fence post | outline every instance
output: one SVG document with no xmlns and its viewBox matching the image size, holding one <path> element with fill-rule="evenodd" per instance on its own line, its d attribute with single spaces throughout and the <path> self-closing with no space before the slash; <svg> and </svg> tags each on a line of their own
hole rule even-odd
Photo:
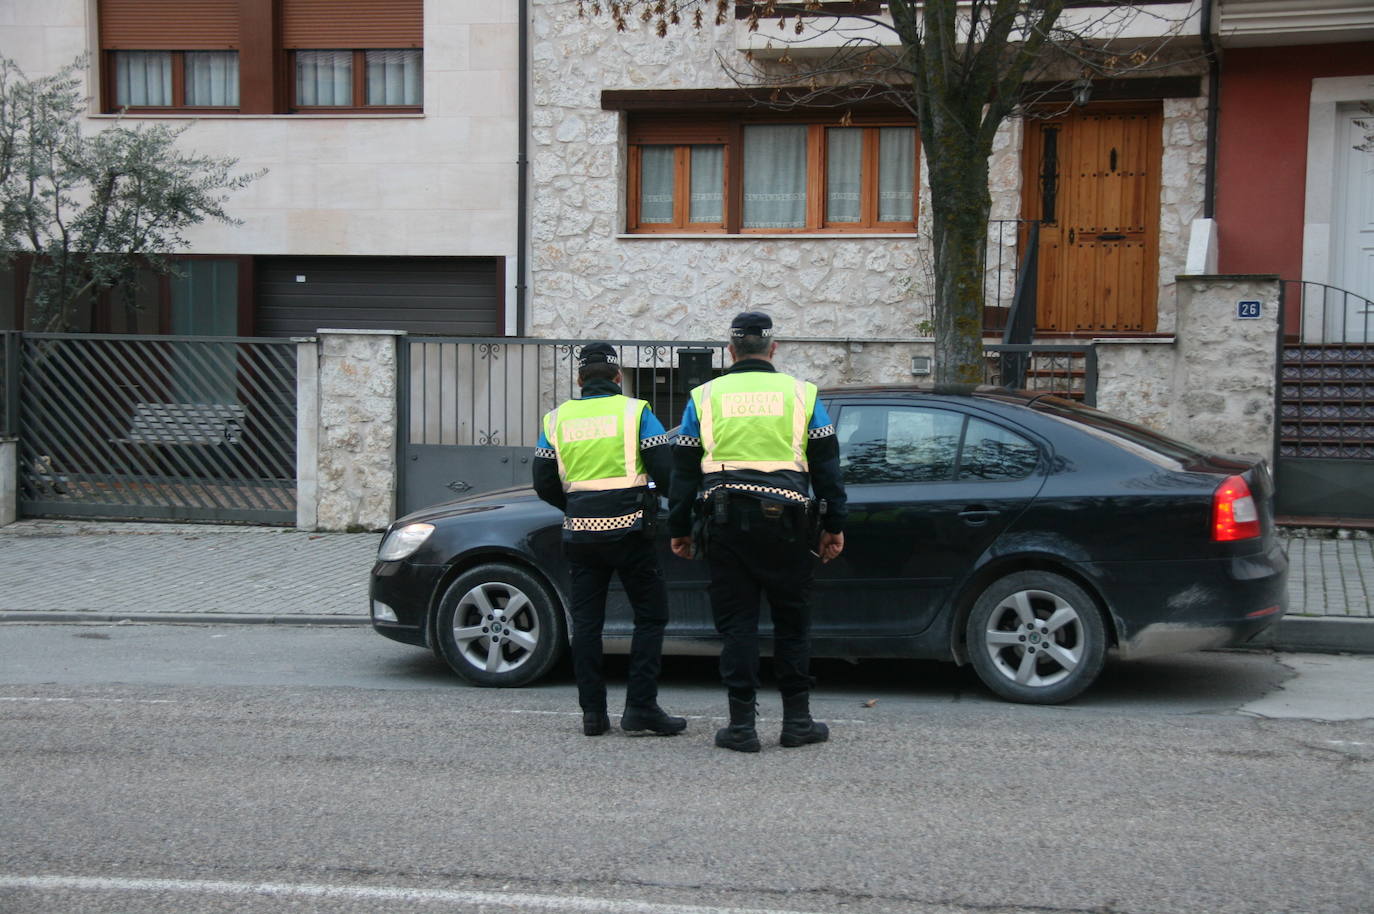
<svg viewBox="0 0 1374 914">
<path fill-rule="evenodd" d="M 0 435 L 17 436 L 19 423 L 20 333 L 11 331 L 3 333 L 3 347 L 0 351 L 0 368 L 3 372 L 0 382 L 0 387 L 4 392 L 3 402 L 0 402 Z"/>
<path fill-rule="evenodd" d="M 297 438 L 296 447 L 297 529 L 313 531 L 317 529 L 318 515 L 319 439 L 320 411 L 319 388 L 319 360 L 318 343 L 315 337 L 292 338 L 296 345 L 296 367 L 297 379 L 296 396 Z"/>
<path fill-rule="evenodd" d="M 17 519 L 18 489 L 17 440 L 10 437 L 0 437 L 0 526 L 8 525 Z"/>
<path fill-rule="evenodd" d="M 393 520 L 396 503 L 398 413 L 397 404 L 397 353 L 404 331 L 320 329 L 319 338 L 318 393 L 319 406 L 316 517 L 316 529 L 346 532 L 381 530 Z"/>
</svg>

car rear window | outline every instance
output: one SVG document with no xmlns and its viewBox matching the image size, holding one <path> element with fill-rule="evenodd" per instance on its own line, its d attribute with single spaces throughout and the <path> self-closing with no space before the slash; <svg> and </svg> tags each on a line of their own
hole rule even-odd
<svg viewBox="0 0 1374 914">
<path fill-rule="evenodd" d="M 1200 448 L 1159 433 L 1140 425 L 1116 417 L 1093 408 L 1057 398 L 1041 398 L 1031 404 L 1034 409 L 1044 414 L 1076 425 L 1084 430 L 1109 440 L 1143 456 L 1168 465 L 1190 464 L 1207 456 Z"/>
</svg>

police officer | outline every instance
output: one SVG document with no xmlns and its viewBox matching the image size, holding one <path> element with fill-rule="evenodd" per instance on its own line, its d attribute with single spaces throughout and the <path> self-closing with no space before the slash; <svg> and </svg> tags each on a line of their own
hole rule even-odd
<svg viewBox="0 0 1374 914">
<path fill-rule="evenodd" d="M 734 364 L 721 376 L 691 391 L 674 449 L 669 522 L 674 554 L 690 559 L 696 551 L 692 535 L 694 510 L 709 569 L 709 591 L 715 625 L 723 640 L 719 669 L 729 698 L 729 725 L 715 733 L 716 746 L 743 752 L 759 752 L 755 699 L 759 681 L 759 636 L 760 592 L 767 595 L 774 627 L 774 666 L 784 708 L 780 745 L 794 747 L 828 740 L 828 727 L 812 719 L 809 706 L 809 597 L 816 557 L 826 563 L 842 552 L 846 498 L 840 474 L 838 445 L 833 425 L 814 385 L 776 371 L 771 361 L 777 348 L 769 315 L 746 311 L 732 320 L 729 350 Z M 816 544 L 813 524 L 818 520 L 823 529 Z"/>
<path fill-rule="evenodd" d="M 564 511 L 563 544 L 571 575 L 572 653 L 585 734 L 594 737 L 610 730 L 602 666 L 605 605 L 610 575 L 617 572 L 633 607 L 634 618 L 626 701 L 620 727 L 628 734 L 674 735 L 686 729 L 685 718 L 668 716 L 657 704 L 657 682 L 668 609 L 666 589 L 655 553 L 652 529 L 657 513 L 657 496 L 646 486 L 651 477 L 660 491 L 666 491 L 671 469 L 670 446 L 665 430 L 644 401 L 623 396 L 616 349 L 604 342 L 592 342 L 581 347 L 578 364 L 582 398 L 566 401 L 544 417 L 532 471 L 535 492 L 546 502 Z"/>
</svg>

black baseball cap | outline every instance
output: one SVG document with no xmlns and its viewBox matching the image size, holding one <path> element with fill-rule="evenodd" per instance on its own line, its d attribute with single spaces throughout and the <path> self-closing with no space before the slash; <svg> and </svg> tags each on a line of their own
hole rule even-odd
<svg viewBox="0 0 1374 914">
<path fill-rule="evenodd" d="M 738 314 L 731 323 L 731 338 L 738 338 L 752 336 L 771 337 L 773 324 L 771 318 L 766 313 L 758 311 L 751 311 Z"/>
<path fill-rule="evenodd" d="M 614 365 L 618 365 L 618 355 L 616 351 L 610 344 L 603 342 L 590 342 L 583 345 L 579 353 L 578 362 L 579 369 L 595 363 L 604 362 Z"/>
</svg>

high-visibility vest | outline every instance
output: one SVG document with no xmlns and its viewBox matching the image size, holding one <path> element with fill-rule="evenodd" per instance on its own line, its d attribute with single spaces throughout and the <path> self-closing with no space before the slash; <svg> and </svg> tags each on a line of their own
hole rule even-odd
<svg viewBox="0 0 1374 914">
<path fill-rule="evenodd" d="M 645 401 L 617 395 L 566 401 L 544 417 L 544 434 L 554 452 L 564 491 L 570 493 L 615 490 L 647 485 L 648 477 L 640 452 L 639 430 L 642 412 L 648 405 Z"/>
<path fill-rule="evenodd" d="M 703 453 L 701 467 L 704 474 L 746 470 L 766 472 L 789 471 L 808 472 L 807 451 L 808 429 L 815 406 L 817 386 L 782 373 L 758 371 L 725 374 L 693 390 L 691 396 L 699 420 Z"/>
</svg>

